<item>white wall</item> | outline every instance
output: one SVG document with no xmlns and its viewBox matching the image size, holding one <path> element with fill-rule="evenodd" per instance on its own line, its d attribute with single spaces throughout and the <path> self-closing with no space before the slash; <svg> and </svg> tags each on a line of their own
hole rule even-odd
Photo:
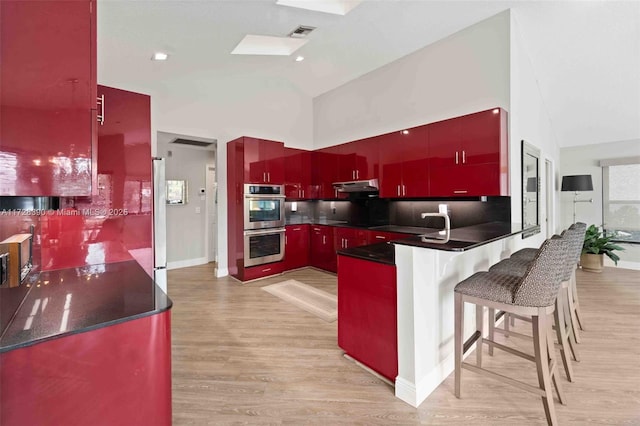
<svg viewBox="0 0 640 426">
<path fill-rule="evenodd" d="M 517 11 L 512 9 L 511 13 L 510 80 L 511 84 L 510 99 L 509 133 L 510 141 L 510 181 L 512 209 L 512 221 L 521 222 L 522 209 L 521 166 L 521 143 L 522 139 L 541 150 L 539 175 L 541 179 L 542 192 L 540 198 L 541 232 L 522 241 L 522 245 L 535 247 L 541 245 L 547 234 L 544 219 L 546 208 L 546 196 L 545 159 L 551 160 L 557 180 L 560 156 L 558 142 L 556 139 L 544 100 L 541 95 L 535 71 L 527 53 L 527 47 L 520 30 Z M 551 186 L 556 188 L 554 197 L 555 205 L 551 207 L 555 213 L 551 225 L 555 234 L 562 231 L 559 223 L 558 200 L 559 183 Z"/>
<path fill-rule="evenodd" d="M 601 226 L 603 222 L 602 211 L 602 170 L 599 164 L 599 160 L 636 156 L 640 156 L 640 139 L 626 141 L 612 142 L 564 148 L 560 149 L 560 165 L 561 175 L 591 174 L 594 190 L 590 192 L 580 193 L 579 199 L 593 199 L 593 203 L 578 203 L 576 207 L 576 220 L 587 223 Z M 640 247 L 636 245 L 624 244 L 625 251 L 618 253 L 621 259 L 618 265 L 627 268 L 640 269 Z M 562 212 L 561 222 L 564 227 L 573 222 L 573 203 L 574 193 L 565 192 L 560 195 Z M 610 266 L 614 264 L 605 258 L 606 264 Z"/>
<path fill-rule="evenodd" d="M 494 107 L 502 107 L 509 110 L 509 12 L 507 11 L 465 29 L 317 97 L 313 101 L 314 148 L 319 148 L 457 116 Z"/>
</svg>

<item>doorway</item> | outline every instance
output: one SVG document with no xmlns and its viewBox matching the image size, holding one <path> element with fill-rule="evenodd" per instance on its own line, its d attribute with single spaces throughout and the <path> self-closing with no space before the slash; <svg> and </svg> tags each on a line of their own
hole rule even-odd
<svg viewBox="0 0 640 426">
<path fill-rule="evenodd" d="M 216 173 L 215 162 L 215 157 L 213 163 L 206 166 L 206 208 L 205 206 L 206 222 L 205 233 L 207 241 L 206 242 L 207 262 L 217 262 L 217 207 L 218 197 Z"/>
</svg>

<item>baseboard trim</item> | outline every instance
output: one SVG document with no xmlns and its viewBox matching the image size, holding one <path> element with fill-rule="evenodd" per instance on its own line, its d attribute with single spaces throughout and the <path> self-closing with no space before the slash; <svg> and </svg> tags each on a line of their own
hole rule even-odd
<svg viewBox="0 0 640 426">
<path fill-rule="evenodd" d="M 202 258 L 188 259 L 179 261 L 169 262 L 167 264 L 167 270 L 170 270 L 182 268 L 207 264 L 208 262 L 207 257 L 200 257 Z"/>
</svg>

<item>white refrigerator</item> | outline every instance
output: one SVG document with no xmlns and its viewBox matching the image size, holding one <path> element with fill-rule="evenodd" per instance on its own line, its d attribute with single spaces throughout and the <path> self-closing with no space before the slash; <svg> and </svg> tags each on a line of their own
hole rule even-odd
<svg viewBox="0 0 640 426">
<path fill-rule="evenodd" d="M 154 279 L 157 285 L 167 294 L 167 275 L 166 236 L 166 193 L 165 170 L 165 159 L 154 157 L 153 162 L 153 245 L 154 255 Z"/>
</svg>

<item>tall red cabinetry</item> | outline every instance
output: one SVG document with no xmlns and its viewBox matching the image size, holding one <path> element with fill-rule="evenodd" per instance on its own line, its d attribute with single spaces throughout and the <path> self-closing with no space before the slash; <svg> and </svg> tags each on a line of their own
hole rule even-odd
<svg viewBox="0 0 640 426">
<path fill-rule="evenodd" d="M 300 200 L 313 199 L 317 194 L 312 185 L 312 153 L 305 150 L 285 147 L 283 150 L 284 175 L 285 195 L 287 199 Z"/>
<path fill-rule="evenodd" d="M 3 1 L 0 7 L 0 196 L 33 196 L 44 195 L 69 196 L 92 195 L 92 152 L 95 147 L 96 104 L 96 2 L 92 0 L 64 1 Z"/>
<path fill-rule="evenodd" d="M 428 173 L 429 162 L 428 153 L 428 137 L 427 126 L 420 126 L 379 136 L 379 144 L 381 168 L 380 177 L 380 197 L 387 198 L 406 198 L 425 197 L 429 196 Z"/>
</svg>

